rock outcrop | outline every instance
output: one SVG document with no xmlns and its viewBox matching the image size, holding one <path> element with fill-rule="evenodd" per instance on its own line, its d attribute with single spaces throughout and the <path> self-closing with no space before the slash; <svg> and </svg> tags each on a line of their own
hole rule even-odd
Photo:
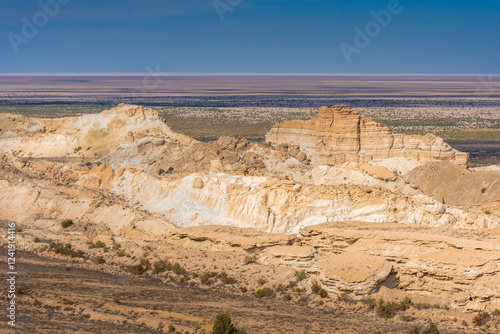
<svg viewBox="0 0 500 334">
<path fill-rule="evenodd" d="M 426 163 L 432 161 L 448 161 L 460 165 L 466 165 L 468 161 L 468 154 L 457 151 L 448 145 L 440 138 L 431 134 L 423 136 L 413 135 L 393 134 L 387 127 L 375 122 L 369 117 L 359 115 L 358 112 L 344 105 L 331 108 L 325 107 L 320 108 L 318 116 L 312 117 L 310 121 L 295 120 L 276 124 L 266 136 L 266 140 L 276 144 L 285 143 L 299 145 L 309 158 L 317 164 L 339 164 L 347 161 L 356 162 L 368 162 L 374 160 L 400 157 L 407 158 L 419 163 Z"/>
<path fill-rule="evenodd" d="M 74 117 L 54 119 L 36 119 L 13 114 L 0 114 L 0 123 L 4 124 L 2 134 L 0 138 L 0 153 L 14 153 L 18 156 L 38 158 L 56 158 L 64 157 L 93 158 L 106 156 L 109 151 L 127 143 L 133 143 L 137 145 L 143 145 L 142 141 L 146 140 L 157 145 L 162 144 L 167 140 L 171 142 L 189 143 L 195 141 L 189 137 L 175 133 L 160 119 L 157 111 L 141 106 L 121 104 L 115 107 L 97 114 L 83 115 L 79 117 Z"/>
</svg>

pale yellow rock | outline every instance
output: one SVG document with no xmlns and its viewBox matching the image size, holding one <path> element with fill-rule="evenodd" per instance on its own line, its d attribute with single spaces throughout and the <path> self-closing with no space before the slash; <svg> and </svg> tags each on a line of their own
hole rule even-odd
<svg viewBox="0 0 500 334">
<path fill-rule="evenodd" d="M 299 145 L 316 164 L 339 164 L 347 161 L 362 162 L 368 162 L 374 159 L 385 159 L 397 157 L 409 158 L 422 163 L 433 161 L 448 161 L 460 165 L 465 165 L 468 161 L 468 154 L 460 152 L 452 148 L 440 138 L 430 134 L 424 136 L 395 134 L 391 133 L 389 129 L 375 122 L 369 117 L 359 115 L 358 112 L 344 105 L 331 108 L 321 106 L 318 116 L 314 116 L 308 121 L 299 120 L 276 123 L 266 136 L 266 140 L 276 144 L 290 144 Z"/>
</svg>

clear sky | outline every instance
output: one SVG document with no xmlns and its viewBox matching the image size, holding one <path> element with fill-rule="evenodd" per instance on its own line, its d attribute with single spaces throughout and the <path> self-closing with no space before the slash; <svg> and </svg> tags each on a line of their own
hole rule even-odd
<svg viewBox="0 0 500 334">
<path fill-rule="evenodd" d="M 244 73 L 431 73 L 454 74 L 500 74 L 500 0 L 399 0 L 372 1 L 340 0 L 215 0 L 135 0 L 0 0 L 0 73 L 79 73 L 146 72 L 150 70 L 165 72 Z"/>
</svg>

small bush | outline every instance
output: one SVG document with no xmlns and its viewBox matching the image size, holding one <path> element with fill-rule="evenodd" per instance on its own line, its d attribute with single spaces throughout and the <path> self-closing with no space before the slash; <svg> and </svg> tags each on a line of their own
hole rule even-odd
<svg viewBox="0 0 500 334">
<path fill-rule="evenodd" d="M 252 255 L 254 256 L 245 256 L 244 260 L 244 264 L 247 265 L 253 263 L 255 263 L 257 259 L 256 256 Z"/>
<path fill-rule="evenodd" d="M 168 327 L 168 332 L 171 333 L 175 332 L 176 330 L 175 328 L 171 323 Z"/>
<path fill-rule="evenodd" d="M 305 270 L 295 271 L 295 276 L 296 282 L 298 282 L 302 281 L 307 278 L 307 276 Z"/>
<path fill-rule="evenodd" d="M 431 307 L 429 303 L 418 303 L 414 304 L 415 307 L 420 310 L 421 309 L 427 309 Z"/>
<path fill-rule="evenodd" d="M 369 296 L 366 300 L 367 305 L 369 310 L 371 310 L 375 308 L 376 304 L 376 300 L 374 298 L 370 297 Z"/>
<path fill-rule="evenodd" d="M 173 266 L 172 269 L 175 274 L 179 275 L 183 275 L 187 273 L 187 272 L 184 268 L 180 266 L 180 264 L 176 262 Z"/>
<path fill-rule="evenodd" d="M 485 194 L 484 193 L 486 192 L 486 188 L 484 187 L 482 188 L 481 189 L 481 193 Z"/>
<path fill-rule="evenodd" d="M 321 288 L 318 293 L 318 295 L 322 298 L 326 298 L 328 295 L 327 291 L 325 289 Z"/>
<path fill-rule="evenodd" d="M 377 305 L 376 311 L 379 316 L 386 318 L 390 318 L 394 317 L 396 311 L 397 305 L 394 301 L 390 302 L 386 302 L 382 299 L 380 299 Z"/>
<path fill-rule="evenodd" d="M 72 245 L 68 243 L 64 245 L 60 243 L 51 242 L 48 249 L 56 254 L 65 255 L 75 258 L 76 257 L 84 258 L 85 257 L 85 253 L 84 252 L 80 250 L 76 251 L 72 249 Z"/>
<path fill-rule="evenodd" d="M 286 301 L 290 301 L 292 298 L 293 297 L 289 294 L 285 294 L 283 297 L 284 300 Z"/>
<path fill-rule="evenodd" d="M 486 215 L 490 215 L 491 213 L 491 211 L 487 210 L 485 212 Z"/>
<path fill-rule="evenodd" d="M 89 247 L 90 249 L 97 248 L 106 248 L 106 244 L 104 242 L 100 241 L 96 241 L 95 243 L 90 245 Z"/>
<path fill-rule="evenodd" d="M 321 289 L 321 285 L 316 281 L 314 281 L 311 287 L 311 292 L 314 294 L 318 294 Z"/>
<path fill-rule="evenodd" d="M 490 316 L 487 312 L 483 311 L 480 311 L 474 316 L 473 321 L 472 321 L 475 326 L 479 327 L 484 325 L 489 321 L 490 317 Z"/>
<path fill-rule="evenodd" d="M 34 240 L 35 244 L 36 243 L 42 242 L 41 241 L 39 237 L 35 237 Z"/>
<path fill-rule="evenodd" d="M 126 255 L 124 251 L 122 249 L 118 249 L 116 252 L 116 254 L 118 257 L 122 257 Z"/>
<path fill-rule="evenodd" d="M 148 259 L 140 259 L 142 260 L 138 263 L 140 264 L 132 265 L 126 265 L 125 268 L 129 273 L 136 275 L 141 275 L 150 269 L 151 269 L 151 265 Z"/>
<path fill-rule="evenodd" d="M 347 302 L 351 301 L 350 300 L 348 293 L 344 291 L 345 292 L 343 292 L 339 295 L 337 295 L 337 297 L 338 301 Z"/>
<path fill-rule="evenodd" d="M 168 270 L 172 270 L 172 265 L 166 261 L 164 260 L 160 260 L 153 263 L 153 273 L 155 274 L 162 273 Z"/>
<path fill-rule="evenodd" d="M 266 288 L 259 289 L 254 293 L 255 297 L 261 298 L 265 297 L 269 297 L 273 295 L 274 293 L 273 289 L 272 289 L 268 287 L 264 287 Z"/>
<path fill-rule="evenodd" d="M 231 320 L 230 316 L 226 314 L 219 314 L 216 318 L 213 327 L 213 334 L 244 334 L 245 332 L 236 328 L 232 323 Z"/>
<path fill-rule="evenodd" d="M 429 326 L 425 329 L 423 330 L 422 334 L 440 334 L 439 330 L 438 330 L 437 326 L 434 322 L 430 321 L 429 322 Z"/>
<path fill-rule="evenodd" d="M 106 263 L 106 260 L 102 257 L 97 257 L 96 256 L 95 261 L 97 264 L 102 264 Z"/>
<path fill-rule="evenodd" d="M 211 285 L 213 282 L 213 278 L 217 276 L 217 273 L 213 272 L 205 272 L 200 276 L 200 280 L 201 284 L 206 285 Z"/>
<path fill-rule="evenodd" d="M 63 228 L 67 228 L 71 226 L 72 224 L 73 226 L 73 220 L 69 219 L 66 219 L 61 222 L 62 229 Z"/>
<path fill-rule="evenodd" d="M 220 281 L 221 280 L 223 283 L 228 284 L 232 284 L 236 283 L 236 279 L 232 277 L 231 277 L 224 271 L 219 274 Z"/>
<path fill-rule="evenodd" d="M 267 281 L 264 277 L 263 277 L 259 277 L 257 281 L 257 282 L 259 285 L 263 285 L 268 282 Z"/>
<path fill-rule="evenodd" d="M 405 296 L 403 300 L 399 303 L 399 308 L 402 310 L 406 310 L 410 308 L 413 304 L 412 300 L 407 296 Z"/>
</svg>

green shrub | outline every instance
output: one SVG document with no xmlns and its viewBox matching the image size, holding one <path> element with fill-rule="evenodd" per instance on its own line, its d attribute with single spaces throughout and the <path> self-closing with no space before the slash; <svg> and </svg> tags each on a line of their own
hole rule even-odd
<svg viewBox="0 0 500 334">
<path fill-rule="evenodd" d="M 484 325 L 489 321 L 490 317 L 490 316 L 487 312 L 483 311 L 480 311 L 474 316 L 473 321 L 472 321 L 475 326 L 479 327 Z"/>
<path fill-rule="evenodd" d="M 272 289 L 268 287 L 264 287 L 266 288 L 258 289 L 254 294 L 255 296 L 259 298 L 268 297 L 272 296 L 274 293 L 273 289 Z"/>
<path fill-rule="evenodd" d="M 399 303 L 399 308 L 402 310 L 406 310 L 410 308 L 413 304 L 412 300 L 407 296 L 405 296 L 403 300 Z"/>
<path fill-rule="evenodd" d="M 34 240 L 35 244 L 36 243 L 42 242 L 41 241 L 39 237 L 35 237 Z"/>
<path fill-rule="evenodd" d="M 239 329 L 238 329 L 232 324 L 230 316 L 226 314 L 219 314 L 216 318 L 213 327 L 213 334 L 244 334 L 245 332 Z"/>
<path fill-rule="evenodd" d="M 481 193 L 485 193 L 486 192 L 486 188 L 484 187 L 482 188 L 481 189 Z"/>
<path fill-rule="evenodd" d="M 429 322 L 429 326 L 425 329 L 423 330 L 422 334 L 440 334 L 439 330 L 438 330 L 437 326 L 434 322 L 430 321 Z"/>
<path fill-rule="evenodd" d="M 217 273 L 213 272 L 204 272 L 200 277 L 201 284 L 206 285 L 211 285 L 213 282 L 213 278 L 217 276 Z"/>
<path fill-rule="evenodd" d="M 61 222 L 62 229 L 63 228 L 67 228 L 71 226 L 72 224 L 73 226 L 73 220 L 69 219 L 66 219 Z"/>
<path fill-rule="evenodd" d="M 156 274 L 164 272 L 168 270 L 172 270 L 172 265 L 168 262 L 164 260 L 160 260 L 153 263 L 153 273 Z"/>
<path fill-rule="evenodd" d="M 252 255 L 254 256 L 245 256 L 244 260 L 244 264 L 247 265 L 253 263 L 255 263 L 257 259 L 256 256 Z"/>
<path fill-rule="evenodd" d="M 134 265 L 126 265 L 125 268 L 129 273 L 136 275 L 141 275 L 150 269 L 151 269 L 151 264 L 149 260 L 145 259 L 141 259 L 139 263 Z"/>
<path fill-rule="evenodd" d="M 394 317 L 396 311 L 397 305 L 394 301 L 390 302 L 386 302 L 382 299 L 380 299 L 377 305 L 376 311 L 379 316 L 386 318 L 390 318 Z"/>
<path fill-rule="evenodd" d="M 307 276 L 305 270 L 295 271 L 295 276 L 296 282 L 298 282 L 302 281 L 307 278 Z"/>
<path fill-rule="evenodd" d="M 485 212 L 486 215 L 490 215 L 491 213 L 491 211 L 487 210 Z"/>
<path fill-rule="evenodd" d="M 171 333 L 175 332 L 176 330 L 175 328 L 171 323 L 168 327 L 168 332 Z"/>
<path fill-rule="evenodd" d="M 146 272 L 146 270 L 141 264 L 137 264 L 135 265 L 126 265 L 125 268 L 129 273 L 136 275 L 141 275 Z"/>
<path fill-rule="evenodd" d="M 371 310 L 375 308 L 376 304 L 376 300 L 374 298 L 370 297 L 368 297 L 367 299 L 366 297 L 366 302 L 368 306 L 369 310 Z"/>
<path fill-rule="evenodd" d="M 224 271 L 219 274 L 220 281 L 221 280 L 223 283 L 228 284 L 232 284 L 236 283 L 236 279 L 232 277 L 231 277 Z"/>
<path fill-rule="evenodd" d="M 84 258 L 85 257 L 85 253 L 84 252 L 80 250 L 76 251 L 72 249 L 72 245 L 68 243 L 64 245 L 61 243 L 50 242 L 49 247 L 48 249 L 56 254 L 65 255 L 75 258 L 76 257 Z"/>
<path fill-rule="evenodd" d="M 96 241 L 95 243 L 90 245 L 89 247 L 90 249 L 97 248 L 106 248 L 106 244 L 104 242 L 100 241 Z"/>
<path fill-rule="evenodd" d="M 172 269 L 175 274 L 179 275 L 183 275 L 187 273 L 187 272 L 184 268 L 180 266 L 180 264 L 176 262 L 173 266 Z"/>
<path fill-rule="evenodd" d="M 322 298 L 326 298 L 328 295 L 327 291 L 325 289 L 321 288 L 318 293 L 318 295 Z"/>
<path fill-rule="evenodd" d="M 345 292 L 343 292 L 339 295 L 337 297 L 338 300 L 344 302 L 349 302 L 350 299 L 348 293 L 344 291 Z"/>
<path fill-rule="evenodd" d="M 321 285 L 316 281 L 314 281 L 311 287 L 311 290 L 313 294 L 318 294 L 321 289 Z"/>
<path fill-rule="evenodd" d="M 418 309 L 427 309 L 431 307 L 429 303 L 417 303 L 413 305 Z"/>
</svg>

